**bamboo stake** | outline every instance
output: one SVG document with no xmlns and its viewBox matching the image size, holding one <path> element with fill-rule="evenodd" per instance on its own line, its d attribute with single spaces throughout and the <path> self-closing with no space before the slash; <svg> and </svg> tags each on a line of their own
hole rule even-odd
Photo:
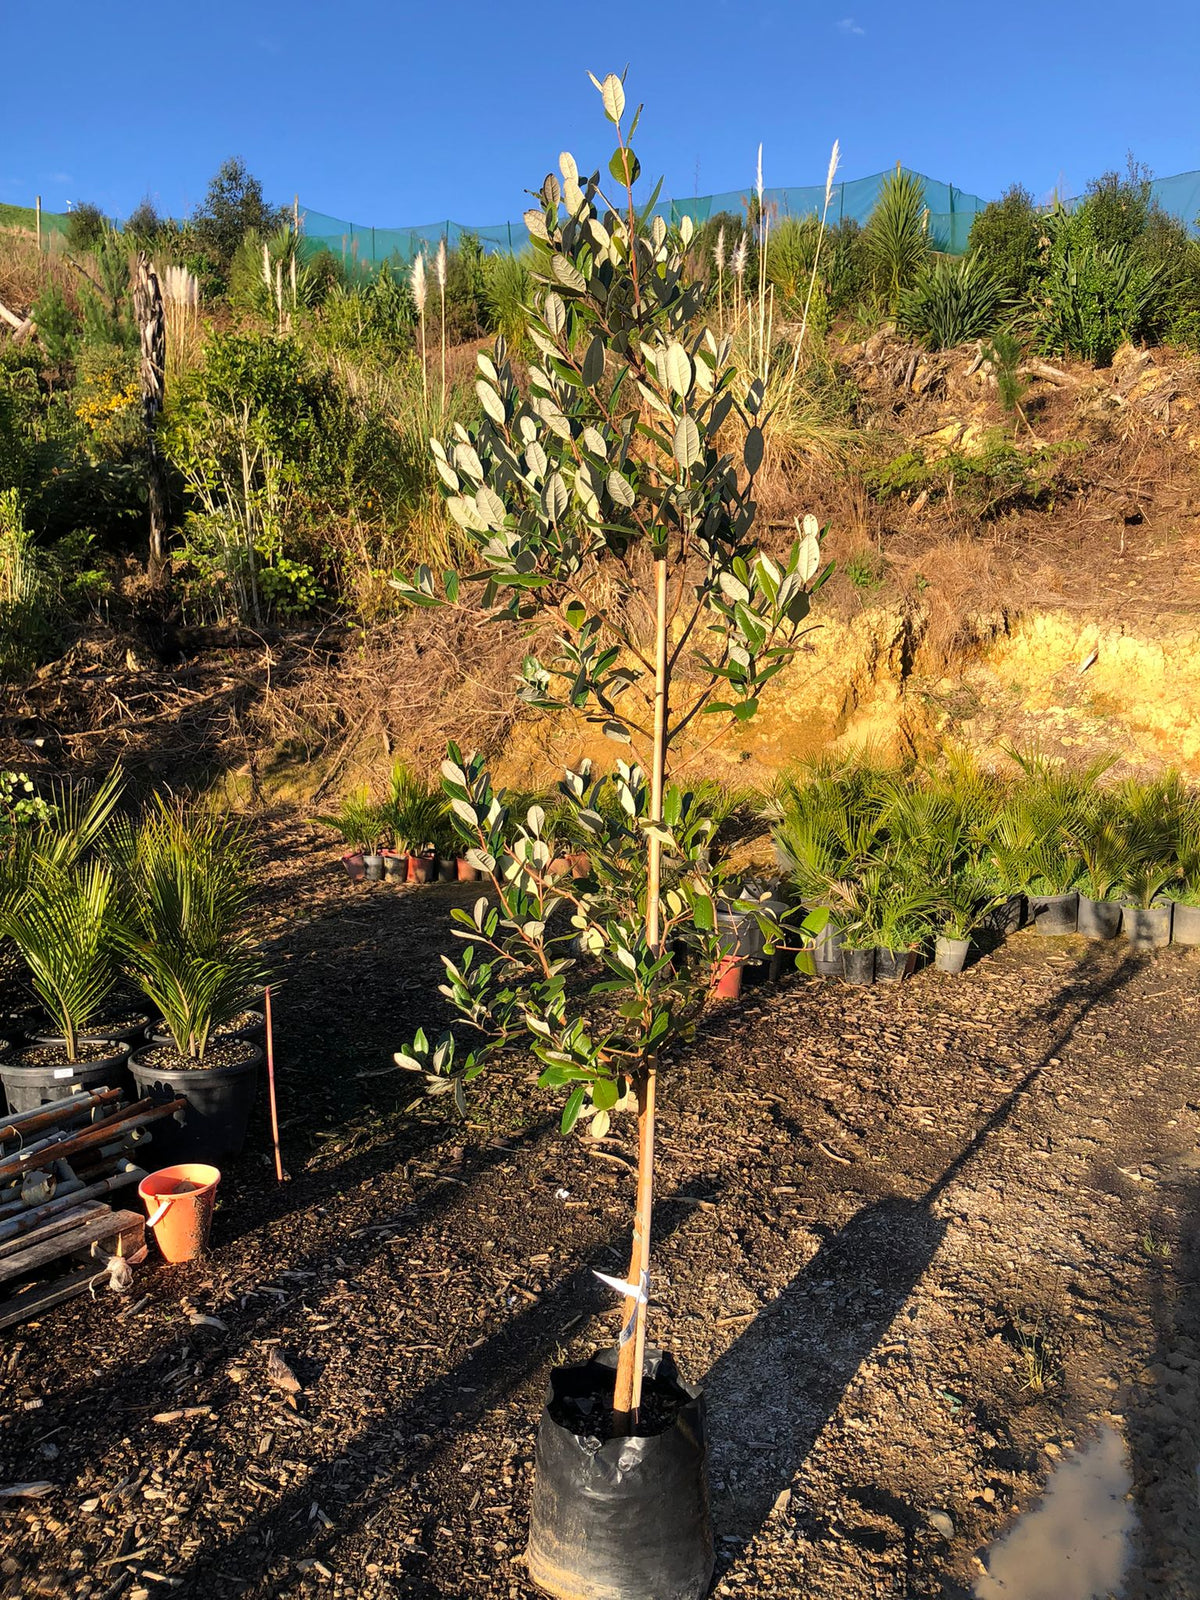
<svg viewBox="0 0 1200 1600">
<path fill-rule="evenodd" d="M 42 226 L 41 215 L 42 205 L 40 194 L 35 197 L 36 225 L 36 243 L 38 252 L 41 253 L 42 243 Z"/>
<path fill-rule="evenodd" d="M 269 1096 L 276 1176 L 280 1184 L 287 1178 L 282 1165 L 277 1108 L 274 1063 L 271 987 L 267 985 L 265 991 L 266 1051 L 268 1074 Z"/>
<path fill-rule="evenodd" d="M 614 1420 L 617 1432 L 628 1431 L 631 1419 L 640 1407 L 648 1306 L 641 1296 L 648 1284 L 651 1242 L 655 1127 L 656 1067 L 652 1060 L 638 1089 L 638 1178 L 629 1281 L 640 1292 L 625 1299 L 623 1328 L 632 1326 L 631 1335 L 620 1348 L 614 1395 Z M 651 778 L 651 812 L 654 823 L 661 825 L 665 784 L 669 696 L 668 623 L 668 571 L 665 551 L 655 562 L 656 596 L 656 650 L 653 760 Z M 648 946 L 658 954 L 661 942 L 660 901 L 662 840 L 656 831 L 649 836 L 645 922 Z"/>
</svg>

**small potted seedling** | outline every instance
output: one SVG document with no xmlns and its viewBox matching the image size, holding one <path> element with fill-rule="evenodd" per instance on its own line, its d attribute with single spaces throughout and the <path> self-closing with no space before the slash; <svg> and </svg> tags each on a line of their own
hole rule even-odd
<svg viewBox="0 0 1200 1600">
<path fill-rule="evenodd" d="M 390 774 L 388 793 L 383 806 L 383 814 L 392 833 L 396 852 L 406 857 L 406 881 L 412 883 L 429 883 L 436 877 L 437 859 L 434 847 L 435 837 L 443 826 L 445 803 L 442 795 L 402 762 L 396 762 Z"/>
<path fill-rule="evenodd" d="M 348 848 L 340 859 L 351 881 L 361 881 L 365 878 L 380 879 L 383 875 L 383 858 L 380 846 L 387 827 L 382 809 L 371 799 L 369 790 L 364 784 L 347 794 L 338 813 L 320 815 L 309 820 L 314 824 L 330 828 L 339 834 Z"/>
<path fill-rule="evenodd" d="M 934 907 L 935 925 L 937 929 L 935 944 L 935 967 L 940 971 L 955 975 L 961 974 L 968 959 L 973 936 L 985 923 L 1004 897 L 994 892 L 986 877 L 980 871 L 960 873 L 943 887 L 937 896 Z"/>
<path fill-rule="evenodd" d="M 169 1043 L 152 1043 L 133 1056 L 129 1066 L 140 1092 L 161 1099 L 182 1095 L 188 1103 L 183 1126 L 171 1121 L 154 1134 L 165 1161 L 195 1160 L 215 1163 L 241 1151 L 256 1090 L 261 1047 L 235 1027 L 248 999 L 267 979 L 260 951 L 248 928 L 250 851 L 244 832 L 232 824 L 161 805 L 140 826 L 138 856 L 130 884 L 132 927 L 126 939 L 126 964 L 133 978 L 160 1012 Z"/>
<path fill-rule="evenodd" d="M 1178 868 L 1174 863 L 1144 860 L 1127 875 L 1121 886 L 1122 930 L 1136 949 L 1160 948 L 1172 941 L 1172 902 L 1164 897 L 1164 893 L 1177 878 Z"/>
<path fill-rule="evenodd" d="M 1126 879 L 1137 863 L 1126 823 L 1108 804 L 1100 802 L 1078 831 L 1075 845 L 1082 868 L 1078 898 L 1077 931 L 1088 939 L 1107 940 L 1116 938 L 1121 929 L 1122 909 L 1120 902 L 1112 897 L 1115 887 Z"/>
<path fill-rule="evenodd" d="M 530 1049 L 542 1065 L 541 1086 L 564 1097 L 562 1132 L 585 1119 L 594 1138 L 637 1117 L 637 1187 L 629 1270 L 613 1282 L 624 1306 L 615 1347 L 553 1372 L 538 1432 L 528 1555 L 529 1578 L 549 1594 L 700 1599 L 710 1588 L 714 1559 L 707 1505 L 704 1399 L 647 1340 L 657 1078 L 692 1035 L 723 952 L 715 921 L 721 882 L 711 863 L 712 823 L 671 778 L 672 751 L 711 719 L 748 723 L 770 678 L 798 657 L 820 564 L 820 527 L 807 518 L 789 552 L 774 559 L 752 544 L 757 476 L 765 455 L 766 374 L 739 380 L 728 341 L 698 327 L 705 291 L 685 270 L 691 222 L 676 232 L 633 198 L 638 166 L 624 129 L 622 80 L 596 82 L 617 138 L 612 199 L 564 153 L 526 220 L 538 244 L 528 336 L 538 356 L 519 384 L 503 343 L 477 359 L 481 419 L 433 448 L 485 615 L 522 627 L 544 622 L 551 653 L 524 660 L 523 699 L 534 708 L 582 711 L 636 758 L 599 780 L 583 765 L 565 774 L 560 790 L 588 844 L 585 875 L 550 871 L 558 855 L 542 805 L 512 806 L 493 787 L 482 759 L 450 748 L 442 782 L 472 863 L 490 879 L 492 894 L 453 914 L 467 949 L 446 963 L 446 993 L 469 1026 L 468 1038 L 416 1036 L 396 1060 L 464 1104 L 468 1085 L 489 1065 Z M 471 579 L 423 571 L 396 582 L 413 605 L 455 604 Z M 695 958 L 675 958 L 682 937 Z"/>
<path fill-rule="evenodd" d="M 22 1046 L 0 1062 L 0 1072 L 12 1112 L 32 1109 L 43 1102 L 69 1095 L 75 1088 L 114 1087 L 125 1081 L 129 1047 L 99 1035 L 94 1026 L 117 982 L 122 944 L 121 911 L 113 870 L 100 859 L 59 865 L 44 856 L 29 856 L 27 884 L 0 916 L 0 931 L 11 938 L 26 963 L 33 991 L 55 1030 Z"/>
<path fill-rule="evenodd" d="M 1200 806 L 1194 808 L 1181 829 L 1177 849 L 1179 865 L 1178 877 L 1172 889 L 1172 942 L 1185 946 L 1200 946 Z"/>
</svg>

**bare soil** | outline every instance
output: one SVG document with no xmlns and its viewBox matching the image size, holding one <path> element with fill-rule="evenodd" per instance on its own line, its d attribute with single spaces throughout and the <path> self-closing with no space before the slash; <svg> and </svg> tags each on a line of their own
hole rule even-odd
<svg viewBox="0 0 1200 1600">
<path fill-rule="evenodd" d="M 665 1075 L 651 1329 L 709 1395 L 719 1598 L 776 1594 L 822 1600 L 969 1595 L 981 1552 L 1037 1494 L 1055 1463 L 1106 1421 L 1128 1442 L 1139 1524 L 1128 1596 L 1180 1600 L 1200 1593 L 1195 1503 L 1200 1367 L 1197 1239 L 1200 953 L 1169 949 L 1153 957 L 1022 933 L 954 979 L 926 970 L 905 985 L 867 990 L 795 978 L 715 1012 L 696 1048 Z M 441 1027 L 437 952 L 450 946 L 448 909 L 478 892 L 469 886 L 352 886 L 304 828 L 279 823 L 266 830 L 271 853 L 264 897 L 284 978 L 276 1007 L 287 1184 L 275 1185 L 262 1104 L 247 1154 L 223 1176 L 210 1257 L 192 1266 L 146 1265 L 128 1301 L 97 1291 L 0 1342 L 0 1485 L 47 1481 L 42 1498 L 0 1500 L 0 1592 L 6 1596 L 189 1596 L 524 1597 L 532 1594 L 521 1563 L 535 1426 L 550 1366 L 610 1340 L 620 1311 L 590 1269 L 624 1272 L 634 1185 L 624 1127 L 600 1144 L 557 1135 L 557 1107 L 535 1091 L 525 1063 L 489 1081 L 465 1126 L 389 1067 L 391 1052 L 419 1025 Z M 301 1387 L 291 1394 L 272 1353 L 283 1357 Z"/>
</svg>

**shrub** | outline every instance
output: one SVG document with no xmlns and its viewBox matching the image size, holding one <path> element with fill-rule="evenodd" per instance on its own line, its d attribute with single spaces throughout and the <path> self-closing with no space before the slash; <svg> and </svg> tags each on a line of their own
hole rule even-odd
<svg viewBox="0 0 1200 1600">
<path fill-rule="evenodd" d="M 931 350 L 941 350 L 990 335 L 1006 312 L 1005 295 L 998 281 L 992 278 L 976 256 L 967 256 L 957 260 L 941 257 L 922 269 L 914 285 L 900 293 L 896 317 L 898 329 Z"/>
<path fill-rule="evenodd" d="M 514 348 L 519 348 L 525 341 L 533 295 L 533 285 L 529 259 L 525 256 L 502 252 L 487 258 L 484 269 L 483 296 L 489 328 L 505 337 Z"/>
<path fill-rule="evenodd" d="M 1166 274 L 1162 263 L 1148 262 L 1134 246 L 1122 241 L 1106 247 L 1093 241 L 1085 211 L 1072 217 L 1060 210 L 1045 219 L 1047 247 L 1039 291 L 1041 301 L 1036 316 L 1037 347 L 1046 355 L 1076 354 L 1098 365 L 1107 365 L 1121 342 L 1147 339 L 1164 320 Z"/>
<path fill-rule="evenodd" d="M 904 291 L 913 285 L 926 261 L 930 246 L 923 184 L 920 178 L 897 167 L 885 180 L 864 231 L 863 244 L 875 295 L 890 313 L 894 313 Z"/>
<path fill-rule="evenodd" d="M 767 278 L 776 290 L 777 302 L 786 313 L 797 315 L 802 312 L 811 276 L 821 231 L 819 218 L 815 216 L 796 217 L 788 216 L 782 219 L 770 233 L 767 246 Z"/>
<path fill-rule="evenodd" d="M 112 225 L 99 207 L 90 202 L 78 201 L 71 207 L 67 220 L 66 237 L 70 248 L 80 253 L 89 251 L 102 244 Z"/>
<path fill-rule="evenodd" d="M 1000 200 L 989 203 L 973 222 L 969 238 L 969 250 L 972 256 L 977 257 L 983 270 L 1014 300 L 1025 295 L 1038 272 L 1041 222 L 1029 192 L 1019 185 L 1013 185 Z"/>
</svg>

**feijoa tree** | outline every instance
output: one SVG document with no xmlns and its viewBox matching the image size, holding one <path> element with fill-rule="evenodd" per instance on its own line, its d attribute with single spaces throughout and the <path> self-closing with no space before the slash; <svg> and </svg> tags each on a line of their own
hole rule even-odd
<svg viewBox="0 0 1200 1600">
<path fill-rule="evenodd" d="M 586 841 L 587 873 L 574 877 L 541 805 L 518 811 L 493 787 L 483 760 L 450 748 L 442 783 L 471 860 L 491 881 L 495 893 L 454 914 L 466 946 L 460 959 L 445 958 L 447 995 L 468 1026 L 432 1042 L 421 1032 L 395 1059 L 465 1105 L 465 1088 L 499 1053 L 528 1048 L 542 1064 L 541 1086 L 565 1093 L 563 1132 L 588 1115 L 593 1136 L 607 1134 L 613 1113 L 637 1108 L 638 1180 L 631 1256 L 614 1400 L 615 1427 L 627 1426 L 640 1401 L 648 1292 L 657 1073 L 675 1044 L 691 1036 L 728 943 L 717 930 L 720 905 L 764 917 L 759 904 L 732 898 L 710 853 L 714 820 L 683 781 L 679 751 L 703 749 L 701 729 L 751 721 L 768 684 L 800 649 L 813 590 L 823 581 L 817 520 L 805 516 L 786 555 L 774 560 L 754 545 L 755 478 L 764 456 L 763 380 L 740 392 L 728 345 L 703 324 L 706 291 L 685 270 L 690 222 L 675 230 L 633 195 L 640 168 L 631 145 L 641 108 L 625 129 L 623 80 L 612 74 L 596 85 L 617 138 L 607 192 L 598 172 L 584 178 L 566 153 L 525 218 L 535 242 L 535 300 L 528 331 L 537 356 L 521 386 L 502 342 L 478 359 L 479 424 L 432 444 L 436 465 L 474 570 L 393 580 L 411 604 L 472 604 L 555 642 L 525 659 L 519 694 L 533 708 L 580 713 L 632 753 L 608 774 L 569 769 L 560 785 L 559 830 Z"/>
</svg>

